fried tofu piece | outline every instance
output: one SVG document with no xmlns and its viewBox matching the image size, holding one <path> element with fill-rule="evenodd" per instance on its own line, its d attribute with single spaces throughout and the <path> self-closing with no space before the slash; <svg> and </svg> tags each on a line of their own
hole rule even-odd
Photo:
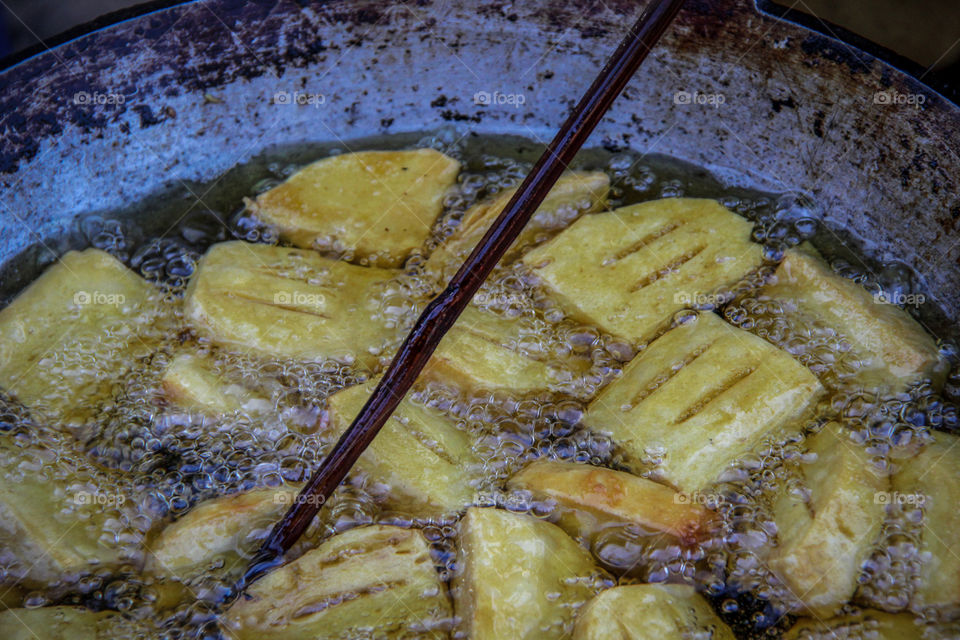
<svg viewBox="0 0 960 640">
<path fill-rule="evenodd" d="M 689 638 L 709 638 L 713 640 L 736 640 L 732 631 L 717 615 L 708 604 L 691 586 L 678 585 L 646 584 L 616 587 L 606 590 L 594 598 L 579 614 L 573 635 L 573 640 L 685 640 Z"/>
<path fill-rule="evenodd" d="M 221 563 L 228 568 L 242 561 L 239 551 L 243 548 L 251 550 L 293 503 L 299 491 L 297 487 L 285 487 L 265 488 L 208 500 L 194 507 L 179 519 L 163 527 L 148 546 L 149 553 L 146 563 L 147 570 L 155 575 L 186 580 L 206 571 L 213 563 Z"/>
<path fill-rule="evenodd" d="M 811 252 L 793 249 L 788 251 L 776 272 L 774 280 L 762 290 L 762 294 L 780 302 L 787 313 L 796 315 L 830 327 L 852 346 L 864 369 L 858 376 L 868 386 L 884 383 L 899 391 L 920 378 L 929 378 L 939 387 L 943 384 L 946 372 L 945 362 L 941 359 L 936 342 L 907 312 L 895 305 L 878 300 L 856 282 L 835 274 L 827 263 Z"/>
<path fill-rule="evenodd" d="M 641 203 L 600 214 L 584 216 L 554 238 L 525 254 L 523 261 L 570 315 L 619 337 L 636 342 L 646 341 L 676 312 L 689 306 L 689 301 L 735 283 L 762 263 L 762 248 L 751 240 L 751 223 L 709 199 L 671 198 Z"/>
<path fill-rule="evenodd" d="M 480 462 L 472 450 L 472 442 L 467 433 L 459 429 L 453 419 L 408 397 L 404 399 L 359 460 L 359 467 L 375 481 L 388 486 L 391 507 L 424 516 L 458 512 L 473 501 L 474 490 L 471 486 L 472 471 L 479 468 Z M 354 420 L 377 384 L 377 379 L 342 390 L 329 397 L 328 404 L 330 423 L 335 433 L 342 434 Z"/>
<path fill-rule="evenodd" d="M 810 618 L 801 618 L 783 635 L 783 640 L 852 640 L 856 639 L 883 640 L 907 640 L 917 638 L 952 638 L 960 635 L 960 624 L 951 623 L 928 626 L 917 620 L 910 614 L 893 614 L 872 610 L 864 610 L 855 614 L 834 617 L 825 620 Z"/>
<path fill-rule="evenodd" d="M 506 263 L 516 259 L 520 250 L 537 242 L 550 232 L 565 228 L 583 214 L 600 211 L 606 208 L 609 191 L 609 177 L 603 172 L 577 172 L 571 171 L 561 176 L 500 262 Z M 449 280 L 478 243 L 518 190 L 514 188 L 502 192 L 468 209 L 453 234 L 429 256 L 424 269 L 445 282 Z"/>
<path fill-rule="evenodd" d="M 234 602 L 223 618 L 230 637 L 239 640 L 312 640 L 366 637 L 389 639 L 421 637 L 433 630 L 431 637 L 448 638 L 442 626 L 449 621 L 452 613 L 446 590 L 434 566 L 427 543 L 420 531 L 384 525 L 370 525 L 338 534 L 294 561 L 269 573 L 248 587 L 246 594 Z"/>
<path fill-rule="evenodd" d="M 119 614 L 107 611 L 95 612 L 76 606 L 52 606 L 54 607 L 8 609 L 0 613 L 0 636 L 7 640 L 109 640 L 125 637 L 135 637 L 137 630 L 135 624 L 126 620 Z"/>
<path fill-rule="evenodd" d="M 331 359 L 346 363 L 358 363 L 369 370 L 377 366 L 379 357 L 392 342 L 395 331 L 379 319 L 375 287 L 395 276 L 397 271 L 363 267 L 325 258 L 315 252 L 235 241 L 214 245 L 201 260 L 187 290 L 185 316 L 191 325 L 214 343 L 233 349 L 248 350 L 268 356 L 304 360 Z"/>
<path fill-rule="evenodd" d="M 301 248 L 352 252 L 357 259 L 366 259 L 377 266 L 400 267 L 410 252 L 422 246 L 443 206 L 443 196 L 454 183 L 461 167 L 458 161 L 431 148 L 405 151 L 368 151 L 331 156 L 306 166 L 280 185 L 260 195 L 250 206 L 255 215 L 264 221 L 278 227 L 281 239 Z"/>
<path fill-rule="evenodd" d="M 773 512 L 778 531 L 778 543 L 768 559 L 768 565 L 804 607 L 808 611 L 820 617 L 832 615 L 854 595 L 862 564 L 869 555 L 882 526 L 885 510 L 880 495 L 889 489 L 889 478 L 874 468 L 863 446 L 853 442 L 838 423 L 830 423 L 809 440 L 809 451 L 817 456 L 815 461 L 801 466 L 802 490 L 795 488 L 783 491 L 774 503 Z"/>
<path fill-rule="evenodd" d="M 422 373 L 424 377 L 443 383 L 450 383 L 462 389 L 507 390 L 519 393 L 528 393 L 547 389 L 559 381 L 558 374 L 549 365 L 521 347 L 522 338 L 518 321 L 485 311 L 472 305 L 467 307 L 441 342 Z"/>
<path fill-rule="evenodd" d="M 690 544 L 705 534 L 712 512 L 669 487 L 632 474 L 583 464 L 543 460 L 533 462 L 509 480 L 508 486 L 513 489 L 528 490 L 538 499 L 554 500 L 562 510 L 557 524 L 572 536 L 587 538 L 612 524 L 636 524 L 647 530 L 666 534 Z"/>
<path fill-rule="evenodd" d="M 455 611 L 466 635 L 473 640 L 548 640 L 569 637 L 575 610 L 593 596 L 590 577 L 597 571 L 592 557 L 557 526 L 533 517 L 492 508 L 470 508 L 460 525 L 457 574 L 454 580 Z"/>
<path fill-rule="evenodd" d="M 902 502 L 923 507 L 924 517 L 919 552 L 923 559 L 916 591 L 913 595 L 911 605 L 915 610 L 933 606 L 954 612 L 960 611 L 960 559 L 957 551 L 960 547 L 960 485 L 960 437 L 936 431 L 934 441 L 915 457 L 907 460 L 893 478 L 894 495 Z"/>
<path fill-rule="evenodd" d="M 116 534 L 111 525 L 120 521 L 127 498 L 110 472 L 94 468 L 84 460 L 82 452 L 73 451 L 67 436 L 43 445 L 20 446 L 4 435 L 0 442 L 0 550 L 11 555 L 9 564 L 4 557 L 6 579 L 11 579 L 31 588 L 41 588 L 63 581 L 70 581 L 100 568 L 115 568 L 125 564 L 139 564 L 139 540 L 116 540 Z"/>
<path fill-rule="evenodd" d="M 242 410 L 253 413 L 268 410 L 271 405 L 269 398 L 240 384 L 233 383 L 225 379 L 216 369 L 213 362 L 209 359 L 200 355 L 187 352 L 182 352 L 175 355 L 168 365 L 161 379 L 164 394 L 168 401 L 186 410 L 214 414 L 226 414 Z"/>
<path fill-rule="evenodd" d="M 689 495 L 715 481 L 728 464 L 754 447 L 763 437 L 788 424 L 808 410 L 823 390 L 814 375 L 787 354 L 748 332 L 730 326 L 714 314 L 705 311 L 665 332 L 625 366 L 622 376 L 606 387 L 589 406 L 582 422 L 594 431 L 608 435 L 621 447 L 633 471 L 655 462 L 654 475 Z"/>
<path fill-rule="evenodd" d="M 52 422 L 79 423 L 92 416 L 100 402 L 110 398 L 110 388 L 130 367 L 136 358 L 150 352 L 149 338 L 143 337 L 158 314 L 157 290 L 110 255 L 96 248 L 80 252 L 70 251 L 47 270 L 0 312 L 0 385 L 30 409 L 34 416 Z"/>
</svg>

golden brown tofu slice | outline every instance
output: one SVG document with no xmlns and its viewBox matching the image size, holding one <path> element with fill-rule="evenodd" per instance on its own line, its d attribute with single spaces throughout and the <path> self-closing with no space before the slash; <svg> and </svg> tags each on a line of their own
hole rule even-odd
<svg viewBox="0 0 960 640">
<path fill-rule="evenodd" d="M 0 441 L 0 553 L 11 555 L 11 563 L 5 558 L 5 582 L 9 579 L 33 588 L 40 588 L 65 580 L 69 581 L 101 568 L 115 568 L 126 563 L 137 564 L 140 559 L 140 539 L 133 540 L 124 535 L 119 542 L 116 524 L 132 514 L 121 511 L 132 506 L 112 473 L 95 468 L 84 460 L 82 452 L 75 450 L 67 436 L 42 445 L 21 446 L 5 435 Z"/>
<path fill-rule="evenodd" d="M 536 498 L 554 500 L 561 510 L 557 524 L 572 536 L 587 538 L 612 524 L 636 524 L 647 530 L 667 534 L 690 544 L 705 535 L 712 515 L 710 511 L 669 487 L 632 474 L 588 465 L 544 460 L 533 462 L 509 480 L 509 488 L 530 491 Z"/>
<path fill-rule="evenodd" d="M 449 638 L 443 626 L 448 623 L 452 613 L 446 590 L 435 568 L 425 539 L 419 531 L 384 525 L 374 525 L 350 530 L 335 536 L 296 560 L 268 574 L 250 586 L 225 614 L 224 622 L 230 637 L 239 640 L 312 640 L 366 637 L 387 639 L 424 637 Z"/>
<path fill-rule="evenodd" d="M 873 640 L 907 640 L 923 638 L 953 638 L 960 637 L 960 623 L 945 623 L 928 625 L 909 614 L 894 614 L 871 610 L 863 610 L 857 613 L 825 619 L 801 618 L 783 635 L 783 640 L 852 640 L 856 639 Z"/>
<path fill-rule="evenodd" d="M 519 321 L 479 309 L 471 304 L 464 312 L 446 335 L 428 363 L 423 375 L 427 378 L 471 390 L 507 390 L 523 394 L 548 389 L 560 381 L 559 372 L 520 345 L 523 340 Z"/>
<path fill-rule="evenodd" d="M 472 441 L 468 434 L 458 428 L 454 420 L 408 397 L 404 399 L 360 459 L 359 466 L 372 480 L 389 488 L 387 495 L 391 507 L 409 512 L 415 516 L 457 512 L 472 502 L 475 493 L 470 482 L 481 464 L 472 450 Z M 329 421 L 335 433 L 341 434 L 348 428 L 377 384 L 377 379 L 342 390 L 328 398 Z"/>
<path fill-rule="evenodd" d="M 206 501 L 194 507 L 179 519 L 163 527 L 149 544 L 146 562 L 147 570 L 156 575 L 187 580 L 203 572 L 216 563 L 223 565 L 222 570 L 228 571 L 242 561 L 241 550 L 252 551 L 260 539 L 266 536 L 270 528 L 293 503 L 299 489 L 291 486 L 259 489 Z"/>
<path fill-rule="evenodd" d="M 616 587 L 606 590 L 594 598 L 579 614 L 572 640 L 685 640 L 689 638 L 708 638 L 712 640 L 736 640 L 731 630 L 717 615 L 708 604 L 691 586 L 678 585 L 646 584 Z"/>
<path fill-rule="evenodd" d="M 412 251 L 423 244 L 443 206 L 443 196 L 456 179 L 460 166 L 456 160 L 430 148 L 406 151 L 368 151 L 338 155 L 315 162 L 300 170 L 283 183 L 259 196 L 250 207 L 259 218 L 278 227 L 282 239 L 302 248 L 349 252 L 378 266 L 400 267 Z"/>
<path fill-rule="evenodd" d="M 893 479 L 894 496 L 907 506 L 922 507 L 924 515 L 920 546 L 921 566 L 919 580 L 911 604 L 915 610 L 933 606 L 953 612 L 960 611 L 960 542 L 960 484 L 960 437 L 936 431 L 934 441 L 915 457 L 905 462 Z"/>
<path fill-rule="evenodd" d="M 168 401 L 186 410 L 212 414 L 224 414 L 239 411 L 254 413 L 268 410 L 273 405 L 265 395 L 240 384 L 229 381 L 217 370 L 212 360 L 201 355 L 187 352 L 182 352 L 175 355 L 164 372 L 161 381 L 164 394 Z"/>
<path fill-rule="evenodd" d="M 751 449 L 764 437 L 806 412 L 823 390 L 813 374 L 787 354 L 748 332 L 732 327 L 712 313 L 703 312 L 667 331 L 627 364 L 621 377 L 606 387 L 589 406 L 582 422 L 595 431 L 609 436 L 621 446 L 633 471 L 655 463 L 654 476 L 689 494 L 716 480 L 728 464 Z"/>
<path fill-rule="evenodd" d="M 69 251 L 0 312 L 0 385 L 31 409 L 35 416 L 53 422 L 77 423 L 92 416 L 99 402 L 110 398 L 110 388 L 134 363 L 137 357 L 150 353 L 150 339 L 144 337 L 159 312 L 157 290 L 110 255 L 96 248 L 79 252 Z"/>
<path fill-rule="evenodd" d="M 852 346 L 864 369 L 862 377 L 866 384 L 886 383 L 898 390 L 921 378 L 930 378 L 941 387 L 946 371 L 935 340 L 907 312 L 895 305 L 886 303 L 873 296 L 859 284 L 835 274 L 826 262 L 810 252 L 790 249 L 775 273 L 775 280 L 763 289 L 763 294 L 781 302 L 787 313 L 797 314 L 832 328 Z"/>
<path fill-rule="evenodd" d="M 809 440 L 809 451 L 817 456 L 815 461 L 800 466 L 801 486 L 784 490 L 774 503 L 773 513 L 778 530 L 778 542 L 768 560 L 769 566 L 807 611 L 821 617 L 833 614 L 854 595 L 863 562 L 868 557 L 882 526 L 885 512 L 883 494 L 889 487 L 889 479 L 875 469 L 862 445 L 855 443 L 838 423 L 830 423 Z"/>
<path fill-rule="evenodd" d="M 583 214 L 606 209 L 609 190 L 609 177 L 603 172 L 568 172 L 561 176 L 501 261 L 505 263 L 516 259 L 519 250 L 536 243 L 549 233 L 566 227 Z M 515 187 L 505 191 L 468 209 L 453 234 L 431 254 L 425 265 L 425 270 L 444 281 L 449 280 L 474 248 L 517 191 Z"/>
<path fill-rule="evenodd" d="M 381 322 L 375 288 L 396 275 L 395 271 L 354 265 L 325 258 L 312 251 L 248 243 L 236 241 L 214 245 L 201 260 L 187 290 L 186 320 L 214 343 L 238 350 L 247 350 L 269 356 L 305 360 L 331 359 L 372 369 L 391 342 L 394 331 Z"/>
<path fill-rule="evenodd" d="M 106 611 L 96 612 L 77 606 L 55 606 L 53 607 L 8 609 L 0 613 L 0 636 L 6 640 L 112 640 L 125 637 L 136 637 L 138 632 L 135 624 L 126 620 L 118 613 Z"/>
<path fill-rule="evenodd" d="M 596 569 L 590 554 L 579 546 L 557 526 L 533 517 L 492 508 L 470 508 L 460 525 L 458 570 L 454 583 L 455 611 L 467 636 L 473 640 L 549 640 L 569 637 L 576 609 L 592 597 L 594 591 L 590 583 Z"/>
<path fill-rule="evenodd" d="M 622 338 L 637 342 L 645 341 L 676 312 L 690 306 L 689 302 L 736 282 L 763 262 L 761 246 L 750 241 L 751 223 L 711 200 L 683 198 L 672 198 L 636 204 L 610 212 L 584 216 L 547 243 L 528 252 L 522 260 L 570 314 Z"/>
</svg>

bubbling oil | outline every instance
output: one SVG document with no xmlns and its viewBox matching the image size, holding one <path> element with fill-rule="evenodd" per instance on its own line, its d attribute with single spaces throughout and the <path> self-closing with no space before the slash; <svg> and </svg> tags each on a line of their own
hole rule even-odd
<svg viewBox="0 0 960 640">
<path fill-rule="evenodd" d="M 68 603 L 123 612 L 142 627 L 142 638 L 218 638 L 217 616 L 231 599 L 233 585 L 255 548 L 236 548 L 234 562 L 217 564 L 185 584 L 185 594 L 172 606 L 161 597 L 168 584 L 133 568 L 150 531 L 207 499 L 246 490 L 305 482 L 334 442 L 324 418 L 325 399 L 336 391 L 365 381 L 370 374 L 333 361 L 301 362 L 248 356 L 207 344 L 183 320 L 183 293 L 201 255 L 214 243 L 231 239 L 276 244 L 278 234 L 249 215 L 241 202 L 278 184 L 306 162 L 344 150 L 330 147 L 283 150 L 230 173 L 212 193 L 213 208 L 199 208 L 182 217 L 183 198 L 166 195 L 114 216 L 87 216 L 65 245 L 103 248 L 159 287 L 159 307 L 149 350 L 122 364 L 128 372 L 92 418 L 66 435 L 59 425 L 38 424 L 14 399 L 0 395 L 0 437 L 43 451 L 83 484 L 115 487 L 131 500 L 110 514 L 112 543 L 130 552 L 131 564 L 24 593 L 17 604 L 33 607 Z M 828 328 L 805 324 L 755 293 L 786 249 L 818 237 L 822 226 L 816 204 L 800 194 L 769 194 L 723 185 L 701 169 L 665 158 L 595 149 L 582 152 L 574 168 L 605 171 L 611 178 L 611 207 L 664 197 L 711 197 L 754 223 L 753 240 L 763 245 L 767 264 L 701 308 L 784 349 L 819 376 L 829 391 L 804 433 L 766 440 L 736 463 L 705 493 L 719 516 L 709 537 L 692 546 L 669 542 L 635 525 L 614 525 L 585 541 L 603 569 L 592 579 L 595 592 L 616 584 L 677 581 L 696 585 L 741 637 L 777 637 L 790 625 L 792 597 L 762 560 L 777 538 L 770 500 L 790 479 L 789 469 L 804 459 L 804 439 L 830 416 L 841 417 L 880 467 L 895 465 L 929 438 L 931 430 L 956 431 L 958 415 L 948 392 L 960 388 L 960 374 L 950 376 L 946 400 L 923 383 L 899 395 L 864 392 L 849 384 L 858 365 L 848 345 Z M 505 393 L 469 393 L 434 382 L 417 387 L 415 400 L 451 415 L 472 438 L 481 467 L 471 470 L 479 506 L 495 506 L 545 519 L 553 518 L 555 505 L 505 488 L 505 480 L 535 459 L 568 460 L 623 470 L 617 444 L 582 427 L 580 420 L 592 395 L 615 377 L 643 345 L 632 345 L 566 316 L 521 264 L 499 265 L 474 300 L 482 309 L 516 319 L 519 327 L 519 348 L 561 371 L 560 382 L 544 394 L 518 397 Z M 404 334 L 441 285 L 422 270 L 425 257 L 455 231 L 467 208 L 520 182 L 540 149 L 529 141 L 510 137 L 460 137 L 451 129 L 418 138 L 402 137 L 355 142 L 351 148 L 433 147 L 459 159 L 464 167 L 425 246 L 407 260 L 402 274 L 373 293 L 383 322 Z M 384 508 L 370 479 L 356 473 L 326 504 L 295 554 L 357 524 L 379 523 L 421 527 L 443 580 L 450 581 L 456 569 L 456 516 L 419 519 Z M 923 511 L 891 504 L 882 533 L 864 569 L 854 604 L 894 611 L 906 610 L 918 570 Z M 160 379 L 173 354 L 184 347 L 206 354 L 224 379 L 254 390 L 267 401 L 218 417 L 185 411 L 164 403 Z M 838 272 L 870 287 L 913 286 L 909 273 L 896 267 L 859 270 L 840 262 Z M 24 573 L 19 559 L 0 552 L 0 585 Z M 84 351 L 85 366 L 97 368 L 97 344 Z M 108 331 L 101 350 L 111 343 Z"/>
</svg>

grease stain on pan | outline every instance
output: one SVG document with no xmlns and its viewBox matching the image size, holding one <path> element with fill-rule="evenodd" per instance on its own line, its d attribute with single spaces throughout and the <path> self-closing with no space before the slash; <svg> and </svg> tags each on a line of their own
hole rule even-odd
<svg viewBox="0 0 960 640">
<path fill-rule="evenodd" d="M 227 84 L 272 73 L 281 78 L 287 70 L 331 63 L 344 54 L 345 48 L 366 46 L 369 29 L 378 27 L 377 48 L 392 47 L 394 13 L 372 5 L 345 8 L 337 3 L 322 4 L 276 0 L 241 2 L 234 0 L 208 0 L 172 7 L 92 33 L 28 60 L 0 75 L 0 113 L 8 114 L 0 122 L 0 173 L 16 173 L 20 161 L 35 158 L 43 139 L 62 135 L 66 123 L 89 135 L 116 125 L 122 132 L 134 126 L 145 128 L 163 124 L 169 117 L 162 108 L 132 104 L 140 93 L 172 97 L 194 92 L 202 93 Z M 733 12 L 746 10 L 727 3 L 689 1 L 676 30 L 696 36 L 676 38 L 680 51 L 702 46 L 703 38 L 712 38 L 720 28 L 740 30 L 750 26 L 745 20 L 734 20 Z M 609 9 L 592 3 L 584 16 L 582 8 L 559 4 L 533 14 L 554 33 L 576 24 L 586 47 L 617 35 L 598 19 L 609 19 Z M 76 105 L 68 96 L 98 90 L 97 79 L 106 71 L 120 69 L 127 82 L 114 84 L 111 90 L 129 98 L 120 104 Z M 811 34 L 801 44 L 811 66 L 818 57 L 849 66 L 852 72 L 867 70 L 860 58 L 829 45 L 823 37 Z M 412 25 L 429 34 L 435 25 L 428 2 L 418 2 Z M 479 123 L 483 115 L 446 109 L 440 112 L 446 121 Z M 343 44 L 326 41 L 319 34 L 329 25 L 336 25 Z M 632 14 L 637 10 L 634 2 L 615 2 L 612 7 L 615 13 Z M 500 6 L 479 8 L 480 13 L 500 13 Z M 457 37 L 448 44 L 453 51 L 457 49 Z M 516 22 L 516 13 L 504 18 Z M 133 108 L 135 119 L 125 113 Z"/>
</svg>

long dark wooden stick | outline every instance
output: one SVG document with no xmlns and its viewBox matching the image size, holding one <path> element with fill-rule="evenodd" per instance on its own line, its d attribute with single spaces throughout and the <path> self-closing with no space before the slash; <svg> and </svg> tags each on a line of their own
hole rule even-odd
<svg viewBox="0 0 960 640">
<path fill-rule="evenodd" d="M 510 201 L 441 294 L 430 302 L 403 343 L 374 391 L 356 418 L 300 493 L 293 505 L 272 531 L 251 563 L 240 585 L 240 589 L 280 562 L 283 555 L 305 531 L 317 513 L 388 419 L 421 372 L 434 350 L 528 221 L 680 9 L 684 0 L 657 0 L 646 8 L 544 152 Z"/>
</svg>

